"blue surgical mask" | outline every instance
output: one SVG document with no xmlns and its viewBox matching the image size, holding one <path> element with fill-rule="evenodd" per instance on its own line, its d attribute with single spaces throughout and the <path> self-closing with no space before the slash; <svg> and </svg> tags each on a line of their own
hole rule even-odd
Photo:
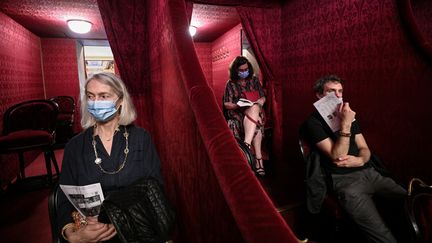
<svg viewBox="0 0 432 243">
<path fill-rule="evenodd" d="M 100 101 L 102 100 L 94 100 L 96 101 L 89 100 L 88 103 L 88 109 L 89 113 L 93 115 L 93 116 L 97 121 L 104 122 L 109 120 L 114 117 L 114 116 L 117 111 L 116 105 L 116 101 L 106 100 Z"/>
<path fill-rule="evenodd" d="M 243 79 L 247 78 L 249 75 L 249 70 L 245 70 L 247 71 L 240 71 L 238 72 L 238 76 Z"/>
</svg>

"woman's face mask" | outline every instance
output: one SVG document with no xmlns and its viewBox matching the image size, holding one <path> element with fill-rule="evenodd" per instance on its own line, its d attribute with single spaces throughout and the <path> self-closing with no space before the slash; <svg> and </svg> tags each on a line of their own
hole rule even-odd
<svg viewBox="0 0 432 243">
<path fill-rule="evenodd" d="M 108 121 L 114 117 L 117 111 L 116 105 L 116 101 L 106 100 L 99 100 L 91 101 L 93 100 L 88 100 L 88 110 L 90 114 L 92 114 L 95 119 L 100 122 L 104 122 Z"/>
<path fill-rule="evenodd" d="M 247 78 L 249 75 L 249 70 L 244 70 L 246 71 L 240 71 L 238 72 L 238 76 L 243 79 Z"/>
</svg>

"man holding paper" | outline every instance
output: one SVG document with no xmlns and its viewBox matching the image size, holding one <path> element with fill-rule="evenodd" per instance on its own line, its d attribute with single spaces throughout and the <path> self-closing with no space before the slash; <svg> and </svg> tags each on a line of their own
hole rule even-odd
<svg viewBox="0 0 432 243">
<path fill-rule="evenodd" d="M 376 170 L 371 159 L 371 153 L 364 137 L 361 132 L 358 122 L 355 118 L 356 114 L 347 102 L 342 102 L 342 96 L 343 92 L 342 79 L 334 75 L 328 75 L 315 82 L 314 89 L 318 100 L 314 105 L 317 110 L 304 122 L 300 130 L 301 135 L 311 146 L 312 151 L 316 151 L 320 157 L 320 165 L 331 180 L 331 184 L 340 204 L 363 232 L 370 242 L 396 242 L 395 238 L 382 219 L 374 203 L 372 196 L 376 195 L 388 197 L 402 198 L 407 191 L 390 178 L 382 175 Z"/>
</svg>

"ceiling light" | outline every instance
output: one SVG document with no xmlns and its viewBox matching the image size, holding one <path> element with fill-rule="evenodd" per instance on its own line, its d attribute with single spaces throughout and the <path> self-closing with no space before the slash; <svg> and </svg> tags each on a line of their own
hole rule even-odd
<svg viewBox="0 0 432 243">
<path fill-rule="evenodd" d="M 82 20 L 78 20 L 74 19 L 72 20 L 68 20 L 67 22 L 69 27 L 73 32 L 81 34 L 84 34 L 89 32 L 92 26 L 92 23 L 88 21 Z"/>
<path fill-rule="evenodd" d="M 192 37 L 196 34 L 197 30 L 197 27 L 196 27 L 192 25 L 190 25 L 189 28 L 189 32 Z"/>
</svg>

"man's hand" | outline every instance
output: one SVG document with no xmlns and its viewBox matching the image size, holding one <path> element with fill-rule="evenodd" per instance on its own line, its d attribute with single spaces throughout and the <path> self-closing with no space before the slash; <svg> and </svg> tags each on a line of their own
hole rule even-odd
<svg viewBox="0 0 432 243">
<path fill-rule="evenodd" d="M 360 167 L 364 165 L 365 163 L 363 160 L 363 158 L 350 155 L 346 155 L 337 159 L 336 161 L 332 161 L 339 167 Z"/>
<path fill-rule="evenodd" d="M 351 124 L 355 118 L 356 113 L 351 109 L 348 102 L 344 102 L 340 107 L 340 109 L 339 116 L 341 121 L 342 131 L 344 128 L 344 126 L 349 126 L 350 129 L 351 125 Z"/>
</svg>

